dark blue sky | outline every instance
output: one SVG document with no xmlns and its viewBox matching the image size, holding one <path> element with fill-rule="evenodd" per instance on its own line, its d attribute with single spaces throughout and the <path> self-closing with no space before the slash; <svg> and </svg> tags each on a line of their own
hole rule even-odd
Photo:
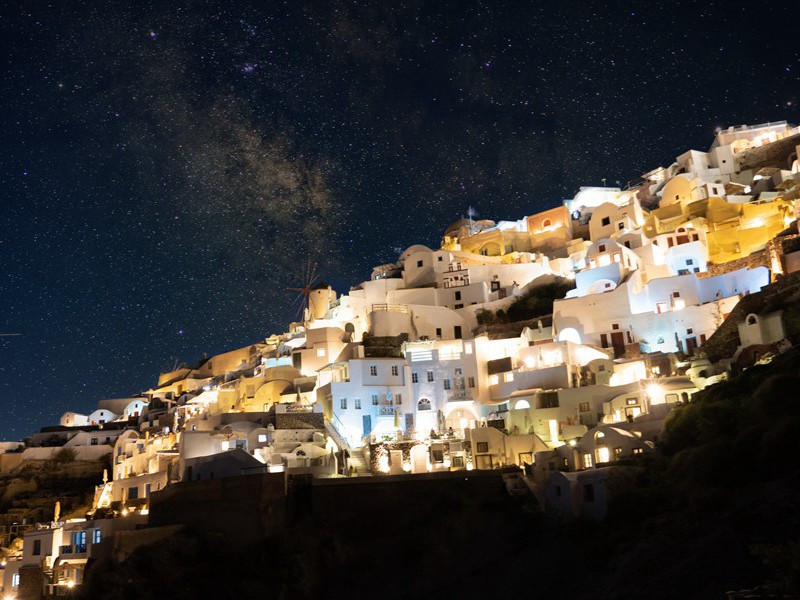
<svg viewBox="0 0 800 600">
<path fill-rule="evenodd" d="M 394 259 L 399 249 L 414 243 L 436 244 L 444 227 L 474 206 L 482 218 L 520 218 L 571 197 L 580 185 L 622 184 L 690 147 L 706 149 L 717 126 L 798 118 L 800 45 L 781 25 L 797 19 L 796 3 L 752 4 L 741 10 L 726 2 L 621 3 L 421 2 L 7 2 L 0 9 L 4 64 L 0 94 L 0 331 L 24 335 L 0 338 L 0 439 L 21 437 L 56 420 L 67 408 L 87 412 L 99 398 L 125 395 L 146 389 L 175 356 L 185 360 L 243 345 L 283 329 L 292 316 L 285 287 L 299 284 L 304 257 L 318 261 L 324 278 L 341 291 L 368 276 L 370 266 Z"/>
</svg>

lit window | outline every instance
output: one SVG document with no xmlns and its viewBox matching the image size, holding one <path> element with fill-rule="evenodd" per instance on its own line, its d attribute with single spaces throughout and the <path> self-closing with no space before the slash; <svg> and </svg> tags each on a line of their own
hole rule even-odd
<svg viewBox="0 0 800 600">
<path fill-rule="evenodd" d="M 488 442 L 477 442 L 477 452 L 480 453 L 488 453 L 489 449 L 488 446 Z"/>
<path fill-rule="evenodd" d="M 512 372 L 508 372 L 504 374 L 504 381 L 507 382 L 511 382 L 514 380 L 514 376 Z"/>
<path fill-rule="evenodd" d="M 229 449 L 230 445 L 228 441 L 222 441 L 221 444 L 221 449 L 222 451 L 226 451 Z"/>
<path fill-rule="evenodd" d="M 97 544 L 101 542 L 102 540 L 102 533 L 100 529 L 94 529 L 92 538 L 92 542 L 93 544 Z"/>
<path fill-rule="evenodd" d="M 499 383 L 499 379 L 498 375 L 491 375 L 489 379 L 490 386 L 491 385 L 496 385 Z"/>
<path fill-rule="evenodd" d="M 320 357 L 324 357 L 326 353 L 324 348 L 318 348 L 317 351 L 317 356 Z"/>
<path fill-rule="evenodd" d="M 637 405 L 638 401 L 638 399 L 636 398 L 627 398 L 626 401 L 626 405 L 631 406 Z"/>
<path fill-rule="evenodd" d="M 588 402 L 583 402 L 579 404 L 579 411 L 582 412 L 589 412 L 590 408 L 590 406 Z"/>
<path fill-rule="evenodd" d="M 259 434 L 258 437 L 258 442 L 261 443 L 266 443 L 267 441 L 267 434 Z"/>
<path fill-rule="evenodd" d="M 583 455 L 583 462 L 584 468 L 591 468 L 593 464 L 592 455 L 591 453 L 587 453 Z"/>
<path fill-rule="evenodd" d="M 19 587 L 20 581 L 20 577 L 19 573 L 16 573 L 12 575 L 12 587 Z"/>
</svg>

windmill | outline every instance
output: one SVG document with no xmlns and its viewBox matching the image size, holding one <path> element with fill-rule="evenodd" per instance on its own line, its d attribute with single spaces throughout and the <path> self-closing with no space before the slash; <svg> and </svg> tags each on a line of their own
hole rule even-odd
<svg viewBox="0 0 800 600">
<path fill-rule="evenodd" d="M 310 303 L 309 297 L 315 285 L 319 279 L 317 272 L 317 263 L 312 263 L 310 258 L 305 265 L 303 273 L 303 280 L 302 287 L 289 287 L 286 291 L 292 291 L 297 293 L 291 305 L 296 308 L 295 316 L 295 320 L 299 319 L 309 307 Z"/>
</svg>

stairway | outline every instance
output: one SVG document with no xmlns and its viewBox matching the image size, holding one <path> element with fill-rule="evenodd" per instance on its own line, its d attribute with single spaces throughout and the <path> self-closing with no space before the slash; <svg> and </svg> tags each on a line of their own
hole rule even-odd
<svg viewBox="0 0 800 600">
<path fill-rule="evenodd" d="M 358 448 L 356 449 L 349 449 L 349 454 L 348 465 L 352 468 L 354 476 L 369 475 L 369 469 L 363 453 L 363 448 Z"/>
</svg>

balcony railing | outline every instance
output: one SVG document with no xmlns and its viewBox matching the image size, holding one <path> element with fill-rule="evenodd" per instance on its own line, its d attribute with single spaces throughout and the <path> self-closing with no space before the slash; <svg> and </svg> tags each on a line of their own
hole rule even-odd
<svg viewBox="0 0 800 600">
<path fill-rule="evenodd" d="M 392 405 L 380 405 L 379 408 L 379 416 L 394 416 L 397 407 Z"/>
</svg>

